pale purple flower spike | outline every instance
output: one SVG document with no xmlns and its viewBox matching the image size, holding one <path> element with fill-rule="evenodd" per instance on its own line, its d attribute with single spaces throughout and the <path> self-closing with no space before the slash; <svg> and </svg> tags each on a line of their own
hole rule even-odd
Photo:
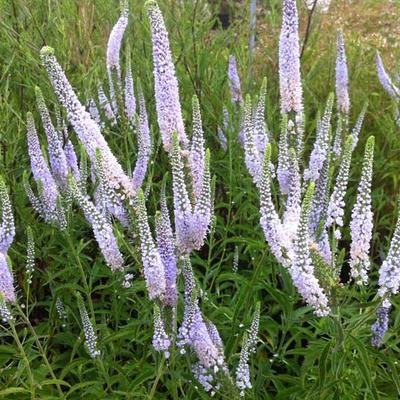
<svg viewBox="0 0 400 400">
<path fill-rule="evenodd" d="M 156 215 L 156 237 L 158 249 L 164 266 L 166 285 L 165 295 L 162 301 L 167 305 L 172 306 L 176 306 L 178 297 L 177 284 L 177 261 L 175 253 L 174 238 L 167 205 L 164 186 L 161 195 L 161 212 Z"/>
<path fill-rule="evenodd" d="M 68 167 L 66 158 L 62 146 L 62 144 L 52 122 L 41 91 L 38 87 L 35 88 L 37 105 L 41 118 L 43 127 L 47 136 L 49 159 L 53 175 L 57 183 L 64 189 L 67 183 Z"/>
<path fill-rule="evenodd" d="M 197 96 L 194 96 L 192 100 L 192 107 L 193 111 L 192 122 L 193 127 L 192 130 L 192 139 L 190 152 L 189 157 L 190 167 L 193 181 L 194 185 L 194 193 L 196 200 L 200 196 L 202 188 L 203 177 L 204 173 L 204 161 L 205 157 L 204 142 L 204 136 L 203 131 L 201 114 L 199 102 Z"/>
<path fill-rule="evenodd" d="M 15 233 L 15 229 L 14 218 L 11 205 L 10 199 L 8 193 L 7 188 L 2 178 L 0 176 L 0 197 L 2 214 L 2 218 L 0 228 L 0 253 L 6 254 L 14 239 Z"/>
<path fill-rule="evenodd" d="M 299 224 L 293 250 L 294 255 L 290 271 L 293 281 L 299 292 L 307 303 L 314 308 L 314 311 L 317 316 L 325 316 L 329 314 L 330 310 L 327 298 L 314 273 L 314 267 L 311 260 L 309 246 L 309 220 L 310 210 L 314 189 L 314 184 L 312 181 L 309 185 L 303 201 Z"/>
<path fill-rule="evenodd" d="M 114 82 L 118 85 L 117 91 L 121 89 L 121 78 L 120 55 L 120 50 L 123 38 L 123 36 L 128 24 L 128 16 L 129 12 L 127 0 L 121 0 L 121 13 L 117 22 L 114 26 L 110 34 L 108 42 L 106 60 L 109 83 L 111 101 L 115 113 L 118 114 L 118 108 L 116 102 Z M 113 71 L 117 72 L 114 79 Z M 117 81 L 113 82 L 115 78 Z"/>
<path fill-rule="evenodd" d="M 343 33 L 340 30 L 337 35 L 337 47 L 336 70 L 336 87 L 337 107 L 339 111 L 347 115 L 349 112 L 350 106 L 350 102 L 348 90 L 348 73 Z"/>
<path fill-rule="evenodd" d="M 385 335 L 388 330 L 389 324 L 389 319 L 390 303 L 388 304 L 382 305 L 378 308 L 377 313 L 377 318 L 374 324 L 372 325 L 371 330 L 373 334 L 371 341 L 372 346 L 379 348 L 382 344 Z"/>
<path fill-rule="evenodd" d="M 144 181 L 146 175 L 151 153 L 151 139 L 148 118 L 144 96 L 140 86 L 140 84 L 138 89 L 139 109 L 139 117 L 137 123 L 135 124 L 137 128 L 137 133 L 138 149 L 137 158 L 134 170 L 132 174 L 133 187 L 136 192 L 142 185 Z"/>
<path fill-rule="evenodd" d="M 279 50 L 279 75 L 281 103 L 281 113 L 287 113 L 291 111 L 298 112 L 302 112 L 303 108 L 302 97 L 302 89 L 300 71 L 300 54 L 298 28 L 298 20 L 297 9 L 295 0 L 284 0 L 283 5 L 283 15 L 282 26 L 280 35 Z"/>
<path fill-rule="evenodd" d="M 166 282 L 165 269 L 158 249 L 155 244 L 150 230 L 144 196 L 143 192 L 140 190 L 137 197 L 137 220 L 138 224 L 142 258 L 143 270 L 149 297 L 152 301 L 157 298 L 163 300 L 166 290 Z"/>
<path fill-rule="evenodd" d="M 164 148 L 168 153 L 172 147 L 172 133 L 177 132 L 182 146 L 186 149 L 188 142 L 183 122 L 179 96 L 178 82 L 175 73 L 175 69 L 171 54 L 168 36 L 163 17 L 156 1 L 150 0 L 146 2 L 148 15 L 150 22 L 152 41 L 155 89 L 155 94 L 158 123 L 162 138 Z"/>
<path fill-rule="evenodd" d="M 374 138 L 372 135 L 368 140 L 366 145 L 363 165 L 356 202 L 352 211 L 352 217 L 350 225 L 352 241 L 350 251 L 350 263 L 351 275 L 357 285 L 368 284 L 368 272 L 370 268 L 370 261 L 369 257 L 370 243 L 372 238 L 373 222 L 373 215 L 371 203 L 371 191 L 372 171 L 374 148 Z"/>
<path fill-rule="evenodd" d="M 396 86 L 395 85 L 387 73 L 384 66 L 379 52 L 377 50 L 375 59 L 378 76 L 380 82 L 383 87 L 390 96 L 398 100 L 400 100 L 400 89 Z"/>
<path fill-rule="evenodd" d="M 111 151 L 101 132 L 99 127 L 86 111 L 78 99 L 54 55 L 54 50 L 48 46 L 41 49 L 41 55 L 42 61 L 48 73 L 56 94 L 59 100 L 66 109 L 68 113 L 68 118 L 70 122 L 84 146 L 92 162 L 95 163 L 96 159 L 96 149 L 100 150 L 103 157 L 107 179 L 116 191 L 121 191 L 123 196 L 132 198 L 134 194 L 134 190 L 131 180 L 124 172 L 121 166 Z"/>
<path fill-rule="evenodd" d="M 237 64 L 235 56 L 231 55 L 230 54 L 228 64 L 228 77 L 232 103 L 234 104 L 243 105 L 243 98 L 241 88 L 241 84 L 237 68 Z"/>
<path fill-rule="evenodd" d="M 52 220 L 56 214 L 58 193 L 57 186 L 46 162 L 43 155 L 40 145 L 32 114 L 28 113 L 27 116 L 27 130 L 28 148 L 31 164 L 31 168 L 35 181 L 42 187 L 42 191 L 40 194 L 43 204 L 43 218 L 48 221 Z"/>
<path fill-rule="evenodd" d="M 6 301 L 15 302 L 16 299 L 16 295 L 14 287 L 13 278 L 12 272 L 11 272 L 7 262 L 6 257 L 3 253 L 0 253 L 0 296 L 3 295 Z"/>
<path fill-rule="evenodd" d="M 133 125 L 135 124 L 136 104 L 136 99 L 134 91 L 134 82 L 132 72 L 131 62 L 130 58 L 130 54 L 128 51 L 127 57 L 126 70 L 124 90 L 125 110 L 126 115 L 128 119 Z"/>
</svg>

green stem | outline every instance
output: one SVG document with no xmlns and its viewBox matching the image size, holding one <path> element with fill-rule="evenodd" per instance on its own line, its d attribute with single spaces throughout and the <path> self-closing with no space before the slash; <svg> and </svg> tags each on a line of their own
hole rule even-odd
<svg viewBox="0 0 400 400">
<path fill-rule="evenodd" d="M 148 399 L 149 400 L 153 399 L 157 388 L 158 383 L 163 373 L 165 359 L 163 356 L 161 363 L 160 361 L 156 377 L 153 383 Z"/>
<path fill-rule="evenodd" d="M 29 379 L 30 382 L 31 398 L 33 400 L 35 399 L 35 384 L 33 375 L 30 366 L 29 361 L 26 354 L 22 344 L 20 340 L 19 339 L 18 334 L 16 330 L 14 321 L 10 319 L 9 324 L 12 331 L 12 335 L 14 339 L 21 354 L 21 356 L 25 364 Z"/>
<path fill-rule="evenodd" d="M 49 361 L 47 357 L 43 347 L 33 327 L 30 322 L 29 318 L 26 316 L 22 310 L 19 305 L 17 305 L 17 309 L 23 320 L 28 327 L 31 333 L 40 352 L 43 360 L 46 365 L 53 380 L 57 381 L 57 378 Z M 60 398 L 64 398 L 64 395 L 59 383 L 55 383 L 60 396 Z"/>
<path fill-rule="evenodd" d="M 89 286 L 87 282 L 86 276 L 79 256 L 76 252 L 76 249 L 69 234 L 67 232 L 66 236 L 68 244 L 76 260 L 80 273 L 82 280 L 83 285 L 85 290 L 87 299 L 89 306 L 91 317 L 95 321 L 95 317 L 94 308 L 91 296 L 91 291 Z"/>
</svg>

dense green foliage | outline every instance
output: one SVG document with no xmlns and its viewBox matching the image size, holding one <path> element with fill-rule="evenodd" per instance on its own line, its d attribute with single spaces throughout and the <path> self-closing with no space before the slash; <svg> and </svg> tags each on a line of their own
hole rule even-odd
<svg viewBox="0 0 400 400">
<path fill-rule="evenodd" d="M 374 233 L 373 238 L 371 283 L 362 289 L 351 285 L 346 295 L 338 290 L 332 316 L 317 319 L 302 302 L 286 270 L 278 264 L 270 253 L 259 224 L 259 196 L 245 167 L 243 151 L 237 140 L 239 117 L 231 106 L 226 77 L 227 60 L 230 53 L 236 53 L 246 93 L 258 93 L 264 75 L 268 77 L 267 121 L 277 141 L 280 124 L 278 90 L 276 37 L 271 43 L 271 48 L 258 48 L 252 77 L 247 77 L 248 7 L 236 7 L 232 25 L 226 31 L 220 28 L 214 9 L 203 1 L 166 1 L 159 1 L 168 28 L 180 86 L 181 101 L 185 120 L 191 122 L 191 97 L 196 93 L 201 105 L 207 147 L 211 149 L 211 171 L 215 178 L 215 223 L 204 247 L 191 257 L 202 295 L 202 311 L 218 328 L 224 341 L 226 358 L 231 367 L 236 367 L 243 335 L 248 327 L 257 301 L 261 302 L 259 342 L 256 354 L 251 359 L 251 377 L 253 388 L 245 394 L 248 399 L 394 399 L 400 397 L 399 334 L 399 299 L 394 298 L 389 331 L 382 349 L 376 350 L 370 344 L 370 327 L 375 318 L 377 273 L 396 222 L 396 200 L 399 187 L 399 129 L 394 124 L 392 104 L 377 81 L 373 61 L 373 52 L 351 40 L 346 44 L 349 64 L 352 126 L 366 101 L 369 105 L 366 119 L 353 163 L 347 199 L 347 222 L 355 199 L 366 138 L 372 133 L 377 137 L 373 184 Z M 121 275 L 111 272 L 106 266 L 88 225 L 76 207 L 68 215 L 69 229 L 63 233 L 40 220 L 28 202 L 23 186 L 23 175 L 29 168 L 25 128 L 25 112 L 36 112 L 34 86 L 40 86 L 49 105 L 56 102 L 46 74 L 40 63 L 39 51 L 44 44 L 52 46 L 70 81 L 83 102 L 96 91 L 97 83 L 106 80 L 105 49 L 109 32 L 118 15 L 117 1 L 3 0 L 0 4 L 0 172 L 9 188 L 16 221 L 17 235 L 9 253 L 18 290 L 18 306 L 14 307 L 15 326 L 3 325 L 0 330 L 0 398 L 31 399 L 31 386 L 36 386 L 36 399 L 189 399 L 208 398 L 191 374 L 189 357 L 172 352 L 168 362 L 151 347 L 153 307 L 147 297 L 138 254 L 138 238 L 130 236 L 118 225 L 118 240 L 126 262 L 134 276 L 133 287 L 121 290 Z M 312 47 L 320 41 L 335 41 L 335 32 L 319 31 L 316 22 L 302 60 L 302 72 L 306 110 L 306 140 L 314 137 L 317 112 L 322 112 L 329 93 L 334 87 L 334 44 L 320 56 Z M 153 135 L 158 138 L 154 101 L 150 33 L 142 1 L 131 0 L 129 25 L 126 35 L 131 48 L 133 71 L 143 84 Z M 167 157 L 158 140 L 146 183 L 150 188 L 147 207 L 151 216 L 158 209 L 161 180 L 170 168 Z M 84 295 L 89 315 L 95 317 L 101 357 L 93 361 L 86 352 L 75 291 Z M 121 132 L 107 127 L 106 139 L 123 166 L 130 171 L 134 159 L 132 142 Z M 266 11 L 258 21 L 278 33 L 280 21 L 280 1 L 272 0 L 261 4 Z M 217 126 L 222 124 L 222 108 L 225 104 L 231 111 L 233 129 L 228 132 L 228 151 L 224 152 L 216 141 Z M 32 228 L 36 253 L 36 264 L 31 285 L 26 280 L 27 226 Z M 64 300 L 67 316 L 65 322 L 58 318 L 55 306 L 57 296 Z M 236 245 L 239 252 L 238 272 L 232 270 Z M 349 247 L 349 233 L 346 226 L 342 246 Z M 232 394 L 222 391 L 215 398 L 232 398 Z"/>
</svg>

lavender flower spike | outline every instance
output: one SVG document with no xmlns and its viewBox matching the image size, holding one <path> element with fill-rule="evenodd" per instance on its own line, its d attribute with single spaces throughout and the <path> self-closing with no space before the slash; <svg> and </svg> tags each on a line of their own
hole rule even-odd
<svg viewBox="0 0 400 400">
<path fill-rule="evenodd" d="M 147 212 L 145 204 L 145 200 L 143 192 L 140 189 L 137 196 L 137 217 L 141 249 L 141 254 L 145 279 L 149 297 L 152 300 L 156 298 L 163 300 L 166 290 L 166 279 L 164 266 L 159 252 L 154 242 L 148 222 Z"/>
<path fill-rule="evenodd" d="M 281 125 L 281 129 L 279 141 L 279 150 L 278 159 L 277 176 L 281 193 L 284 194 L 288 194 L 289 190 L 290 182 L 290 173 L 289 152 L 288 129 L 289 123 L 293 125 L 292 121 L 288 121 L 287 116 L 284 115 L 282 119 Z"/>
<path fill-rule="evenodd" d="M 0 253 L 6 254 L 13 241 L 15 234 L 15 230 L 14 219 L 10 199 L 8 193 L 7 188 L 2 177 L 0 177 L 0 198 L 2 213 L 2 219 L 0 227 Z"/>
<path fill-rule="evenodd" d="M 375 58 L 377 71 L 379 80 L 381 84 L 388 94 L 392 97 L 398 100 L 400 99 L 400 88 L 397 87 L 393 82 L 387 73 L 384 66 L 381 58 L 379 52 L 376 52 L 376 56 Z"/>
<path fill-rule="evenodd" d="M 325 316 L 329 314 L 330 310 L 327 298 L 314 273 L 314 267 L 311 262 L 309 243 L 309 219 L 310 211 L 315 185 L 312 181 L 308 187 L 303 200 L 301 211 L 300 220 L 297 232 L 297 236 L 294 242 L 294 255 L 290 271 L 293 281 L 299 292 L 307 303 L 314 308 L 314 311 L 317 316 Z"/>
<path fill-rule="evenodd" d="M 176 306 L 178 297 L 177 288 L 177 262 L 175 254 L 173 231 L 172 231 L 165 193 L 165 181 L 164 179 L 161 195 L 161 212 L 156 215 L 156 237 L 158 249 L 164 266 L 166 285 L 165 295 L 162 301 L 167 305 L 172 306 Z"/>
<path fill-rule="evenodd" d="M 237 64 L 235 56 L 231 55 L 230 54 L 228 64 L 228 78 L 231 95 L 231 99 L 233 104 L 241 105 L 243 104 L 243 100 L 241 88 L 241 84 L 237 68 Z"/>
<path fill-rule="evenodd" d="M 291 242 L 296 234 L 299 222 L 301 205 L 301 179 L 298 161 L 295 150 L 292 147 L 289 151 L 290 167 L 290 184 L 289 191 L 286 202 L 285 207 L 285 211 L 283 215 L 283 229 L 287 237 Z"/>
<path fill-rule="evenodd" d="M 367 102 L 363 107 L 361 111 L 353 128 L 351 133 L 353 137 L 353 151 L 356 146 L 358 142 L 361 130 L 364 120 L 368 105 Z"/>
<path fill-rule="evenodd" d="M 178 82 L 175 73 L 175 69 L 171 54 L 168 36 L 163 17 L 156 1 L 152 0 L 148 0 L 146 4 L 148 16 L 150 23 L 152 39 L 155 89 L 156 106 L 158 123 L 163 142 L 164 148 L 168 153 L 172 147 L 172 133 L 177 132 L 182 145 L 185 149 L 188 144 L 183 122 L 179 96 Z"/>
<path fill-rule="evenodd" d="M 191 242 L 192 209 L 184 177 L 184 169 L 180 146 L 178 137 L 176 133 L 173 133 L 172 138 L 173 143 L 170 158 L 172 168 L 173 188 L 174 205 L 175 225 L 175 230 L 177 246 L 182 253 L 188 253 L 193 250 L 193 246 Z"/>
<path fill-rule="evenodd" d="M 136 100 L 134 90 L 134 82 L 132 74 L 131 58 L 131 54 L 129 48 L 126 55 L 126 70 L 124 90 L 125 110 L 126 115 L 129 121 L 133 124 L 135 123 L 136 105 Z"/>
<path fill-rule="evenodd" d="M 117 90 L 121 91 L 121 78 L 120 55 L 120 50 L 124 33 L 128 24 L 128 16 L 129 12 L 127 0 L 121 0 L 120 4 L 121 8 L 121 13 L 117 22 L 114 26 L 110 34 L 107 47 L 107 54 L 106 59 L 111 101 L 113 106 L 114 112 L 117 113 L 117 104 L 114 83 L 117 83 Z"/>
<path fill-rule="evenodd" d="M 110 122 L 111 126 L 113 126 L 117 123 L 115 114 L 114 113 L 113 109 L 101 85 L 99 85 L 98 88 L 98 100 L 100 107 L 104 113 L 106 117 Z M 99 126 L 102 127 L 104 126 L 104 123 L 98 124 L 100 123 L 96 121 L 96 119 L 92 117 Z"/>
<path fill-rule="evenodd" d="M 260 310 L 260 303 L 257 303 L 256 309 L 253 315 L 252 321 L 249 333 L 244 335 L 242 345 L 239 362 L 238 366 L 236 370 L 236 380 L 235 382 L 240 391 L 240 395 L 244 397 L 244 390 L 252 388 L 250 380 L 250 371 L 248 362 L 250 354 L 254 353 L 256 350 L 257 337 L 259 328 Z"/>
<path fill-rule="evenodd" d="M 287 259 L 284 258 L 282 248 L 284 245 L 284 234 L 282 225 L 272 200 L 271 185 L 270 158 L 271 160 L 271 146 L 269 143 L 266 148 L 263 165 L 261 181 L 260 182 L 260 224 L 263 230 L 266 240 L 270 247 L 272 252 L 279 262 L 288 267 Z"/>
<path fill-rule="evenodd" d="M 337 46 L 336 69 L 336 87 L 337 107 L 340 112 L 347 115 L 349 114 L 350 104 L 348 89 L 348 74 L 346 57 L 344 40 L 342 31 L 339 31 L 337 35 Z"/>
<path fill-rule="evenodd" d="M 388 329 L 389 321 L 390 302 L 386 301 L 378 308 L 377 313 L 377 319 L 371 328 L 373 335 L 372 340 L 371 338 L 371 343 L 374 347 L 379 348 L 382 344 L 385 335 Z"/>
<path fill-rule="evenodd" d="M 296 0 L 283 0 L 283 17 L 279 45 L 279 76 L 280 86 L 281 108 L 281 113 L 288 113 L 291 111 L 298 112 L 302 112 L 303 108 L 302 97 L 302 89 L 300 71 L 300 57 L 298 27 L 298 17 L 296 4 Z"/>
<path fill-rule="evenodd" d="M 330 93 L 328 99 L 323 117 L 319 125 L 318 123 L 316 138 L 312 152 L 311 152 L 308 169 L 305 170 L 304 174 L 305 180 L 310 180 L 317 181 L 319 177 L 320 171 L 328 154 L 329 149 L 330 145 L 330 127 L 334 95 Z"/>
<path fill-rule="evenodd" d="M 211 187 L 210 164 L 210 152 L 207 148 L 205 156 L 204 171 L 203 176 L 202 187 L 200 195 L 196 202 L 191 222 L 191 246 L 198 251 L 204 243 L 211 221 L 212 213 L 213 211 L 211 195 Z"/>
<path fill-rule="evenodd" d="M 192 120 L 193 125 L 192 140 L 189 158 L 191 173 L 193 181 L 194 187 L 194 195 L 196 199 L 200 196 L 202 188 L 202 184 L 204 171 L 204 160 L 205 156 L 204 145 L 204 138 L 201 115 L 199 102 L 197 96 L 193 95 L 192 102 L 193 115 Z"/>
<path fill-rule="evenodd" d="M 155 350 L 159 352 L 163 352 L 166 358 L 169 358 L 169 352 L 168 350 L 171 344 L 171 342 L 165 330 L 164 323 L 161 314 L 160 308 L 155 302 L 154 307 L 154 331 L 152 343 Z"/>
<path fill-rule="evenodd" d="M 252 109 L 251 100 L 249 94 L 246 98 L 244 114 L 244 128 L 243 126 L 244 134 L 244 138 L 245 158 L 246 166 L 249 172 L 252 177 L 255 184 L 258 185 L 259 181 L 261 177 L 261 159 L 259 151 L 254 142 L 253 130 Z"/>
<path fill-rule="evenodd" d="M 28 148 L 31 164 L 31 169 L 35 180 L 41 188 L 40 196 L 42 201 L 42 209 L 43 213 L 42 217 L 47 221 L 53 221 L 57 212 L 57 204 L 58 192 L 56 184 L 45 160 L 41 149 L 32 114 L 28 112 L 27 117 L 27 130 Z"/>
<path fill-rule="evenodd" d="M 77 298 L 78 306 L 81 318 L 82 325 L 85 337 L 85 343 L 89 354 L 91 358 L 95 359 L 101 355 L 100 351 L 97 346 L 97 336 L 95 332 L 94 327 L 89 317 L 81 295 L 78 293 L 76 294 Z"/>
<path fill-rule="evenodd" d="M 130 179 L 124 172 L 121 166 L 111 151 L 101 132 L 99 127 L 91 118 L 78 99 L 54 55 L 54 50 L 48 46 L 41 49 L 41 55 L 42 61 L 49 75 L 55 91 L 60 101 L 68 112 L 68 117 L 78 136 L 85 148 L 92 162 L 95 163 L 96 157 L 96 149 L 99 148 L 103 156 L 107 178 L 116 191 L 122 191 L 121 196 L 132 198 L 134 194 L 133 186 Z"/>
<path fill-rule="evenodd" d="M 132 179 L 134 190 L 137 191 L 142 185 L 145 178 L 150 158 L 151 152 L 151 138 L 146 107 L 144 95 L 139 82 L 138 88 L 139 110 L 139 118 L 135 125 L 137 126 L 137 133 L 138 149 L 137 158 L 134 170 L 132 174 Z"/>
<path fill-rule="evenodd" d="M 107 48 L 107 67 L 108 71 L 115 69 L 120 77 L 121 72 L 120 63 L 120 50 L 124 33 L 126 29 L 128 22 L 128 15 L 129 11 L 128 6 L 128 0 L 121 0 L 121 13 L 119 18 L 117 22 L 113 27 L 109 37 Z"/>
<path fill-rule="evenodd" d="M 16 294 L 15 292 L 13 280 L 13 276 L 7 261 L 5 254 L 0 253 L 0 296 L 4 296 L 4 300 L 11 302 L 15 302 L 16 298 Z"/>
<path fill-rule="evenodd" d="M 85 217 L 92 227 L 94 235 L 106 262 L 112 270 L 121 270 L 123 267 L 123 259 L 121 254 L 115 237 L 111 225 L 104 217 L 87 196 L 82 193 L 75 180 L 71 176 L 68 183 L 73 197 L 77 203 L 82 209 L 85 215 Z"/>
<path fill-rule="evenodd" d="M 360 182 L 358 189 L 357 199 L 352 212 L 352 219 L 350 225 L 352 241 L 350 251 L 350 261 L 351 275 L 357 284 L 367 284 L 368 280 L 367 274 L 370 268 L 369 252 L 373 226 L 373 213 L 371 207 L 371 191 L 372 171 L 374 147 L 374 136 L 370 136 L 366 144 L 364 159 Z"/>
<path fill-rule="evenodd" d="M 254 129 L 253 133 L 254 141 L 255 145 L 259 152 L 262 158 L 265 151 L 265 148 L 269 140 L 268 135 L 268 131 L 264 116 L 265 112 L 265 100 L 267 88 L 267 78 L 264 78 L 262 84 L 259 98 L 257 106 L 254 117 L 254 123 L 253 121 Z"/>
<path fill-rule="evenodd" d="M 378 295 L 384 300 L 388 299 L 399 292 L 400 282 L 400 211 L 399 213 L 397 222 L 393 236 L 391 240 L 389 251 L 386 258 L 383 262 L 380 268 L 379 273 L 379 286 Z"/>
<path fill-rule="evenodd" d="M 350 134 L 346 140 L 346 142 L 338 174 L 336 178 L 334 189 L 331 195 L 328 207 L 327 215 L 326 228 L 336 224 L 338 228 L 343 226 L 343 220 L 345 203 L 344 198 L 346 193 L 349 177 L 350 166 L 351 162 L 353 147 L 353 138 Z M 336 238 L 340 240 L 341 234 L 340 229 L 337 229 L 335 233 Z"/>
<path fill-rule="evenodd" d="M 47 138 L 48 144 L 49 158 L 52 171 L 56 181 L 63 187 L 65 187 L 67 183 L 68 167 L 64 151 L 63 152 L 62 144 L 52 122 L 41 91 L 39 87 L 35 88 L 37 106 L 41 116 L 42 122 Z"/>
</svg>

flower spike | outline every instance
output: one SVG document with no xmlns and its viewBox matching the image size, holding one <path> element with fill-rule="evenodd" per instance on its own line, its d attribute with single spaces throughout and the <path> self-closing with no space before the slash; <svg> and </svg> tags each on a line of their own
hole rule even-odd
<svg viewBox="0 0 400 400">
<path fill-rule="evenodd" d="M 350 261 L 351 275 L 357 284 L 367 284 L 368 280 L 367 274 L 370 268 L 369 252 L 373 226 L 373 214 L 371 206 L 371 188 L 374 146 L 374 136 L 370 136 L 365 147 L 365 152 L 361 177 L 358 189 L 357 199 L 352 211 L 352 217 L 350 225 L 352 241 L 350 251 Z"/>
<path fill-rule="evenodd" d="M 156 1 L 150 0 L 146 2 L 148 16 L 150 23 L 152 40 L 155 89 L 156 106 L 158 123 L 162 138 L 164 148 L 167 152 L 171 151 L 172 145 L 172 136 L 173 132 L 177 132 L 180 142 L 185 149 L 188 143 L 183 122 L 179 95 L 178 82 L 175 73 L 175 69 L 171 54 L 168 36 L 163 17 Z"/>
</svg>

